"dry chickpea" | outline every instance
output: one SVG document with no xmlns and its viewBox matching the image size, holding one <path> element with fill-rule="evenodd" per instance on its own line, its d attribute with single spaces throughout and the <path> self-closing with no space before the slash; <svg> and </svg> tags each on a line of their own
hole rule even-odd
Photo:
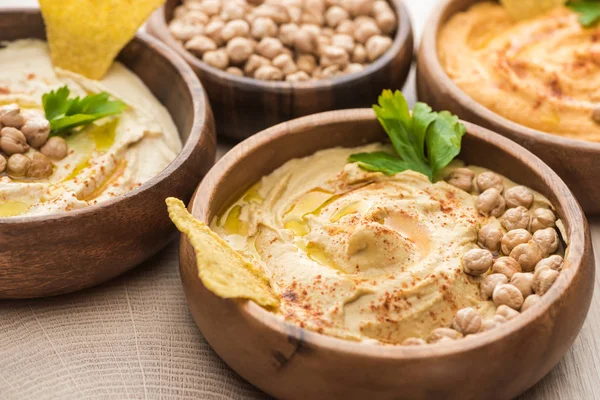
<svg viewBox="0 0 600 400">
<path fill-rule="evenodd" d="M 290 21 L 290 17 L 286 7 L 282 5 L 278 4 L 264 4 L 254 9 L 254 15 L 257 17 L 264 17 L 269 18 L 279 25 L 291 22 Z"/>
<path fill-rule="evenodd" d="M 532 193 L 527 187 L 523 186 L 515 186 L 506 190 L 504 194 L 505 199 L 507 208 L 513 208 L 521 206 L 529 209 L 533 202 L 534 198 Z"/>
<path fill-rule="evenodd" d="M 321 70 L 320 69 L 320 73 L 319 78 L 329 78 L 334 77 L 340 74 L 341 72 L 339 65 L 332 65 L 330 66 L 325 68 Z"/>
<path fill-rule="evenodd" d="M 10 156 L 7 162 L 6 170 L 9 176 L 13 178 L 20 178 L 25 176 L 29 167 L 31 163 L 30 159 L 22 154 L 17 153 Z"/>
<path fill-rule="evenodd" d="M 235 37 L 228 42 L 226 49 L 230 62 L 234 64 L 240 64 L 246 61 L 252 54 L 254 50 L 254 42 L 249 39 L 242 37 Z"/>
<path fill-rule="evenodd" d="M 189 51 L 198 56 L 202 57 L 205 53 L 209 51 L 213 51 L 217 49 L 217 44 L 213 40 L 206 36 L 202 35 L 198 35 L 187 41 L 184 47 Z"/>
<path fill-rule="evenodd" d="M 317 44 L 318 32 L 311 28 L 311 25 L 303 25 L 296 33 L 294 40 L 294 46 L 296 50 L 302 53 L 313 53 L 317 51 Z"/>
<path fill-rule="evenodd" d="M 348 54 L 352 54 L 355 46 L 352 36 L 345 34 L 334 34 L 331 39 L 331 45 L 344 49 Z"/>
<path fill-rule="evenodd" d="M 373 11 L 373 0 L 347 0 L 344 2 L 342 2 L 353 17 L 368 15 Z"/>
<path fill-rule="evenodd" d="M 266 37 L 272 37 L 276 35 L 278 28 L 274 21 L 269 18 L 265 17 L 258 17 L 252 21 L 251 28 L 251 35 L 255 38 L 260 40 Z"/>
<path fill-rule="evenodd" d="M 492 295 L 495 287 L 501 284 L 505 284 L 509 282 L 508 278 L 503 274 L 495 273 L 486 276 L 480 284 L 480 289 L 481 297 L 485 300 L 489 299 Z"/>
<path fill-rule="evenodd" d="M 270 61 L 266 58 L 255 54 L 252 54 L 249 58 L 244 68 L 244 72 L 249 76 L 253 76 L 258 68 L 263 66 L 270 65 Z"/>
<path fill-rule="evenodd" d="M 361 17 L 359 20 L 358 17 L 355 21 L 354 39 L 361 44 L 365 44 L 370 37 L 382 34 L 374 19 L 367 17 Z M 389 37 L 387 38 L 391 41 Z"/>
<path fill-rule="evenodd" d="M 510 257 L 515 259 L 520 264 L 523 271 L 528 272 L 534 271 L 536 265 L 542 258 L 542 254 L 541 250 L 538 245 L 534 242 L 530 242 L 528 243 L 520 244 L 515 247 L 510 253 Z"/>
<path fill-rule="evenodd" d="M 300 55 L 297 59 L 296 63 L 299 70 L 306 72 L 307 74 L 311 74 L 315 69 L 317 67 L 316 63 L 316 59 L 313 55 L 305 54 L 304 55 Z"/>
<path fill-rule="evenodd" d="M 396 28 L 397 23 L 396 20 L 396 16 L 394 12 L 389 5 L 386 0 L 376 0 L 373 5 L 373 11 L 377 25 L 383 33 L 390 35 Z"/>
<path fill-rule="evenodd" d="M 465 273 L 475 276 L 479 276 L 488 271 L 492 267 L 493 261 L 493 257 L 491 253 L 487 250 L 481 249 L 471 249 L 464 254 L 462 258 L 462 262 L 463 268 Z"/>
<path fill-rule="evenodd" d="M 325 19 L 328 26 L 332 28 L 336 28 L 339 24 L 341 22 L 349 19 L 349 13 L 343 8 L 339 6 L 332 6 L 326 11 L 325 15 Z"/>
<path fill-rule="evenodd" d="M 521 272 L 522 268 L 516 260 L 510 257 L 506 257 L 501 257 L 496 260 L 493 265 L 492 270 L 494 274 L 499 273 L 505 275 L 509 280 L 517 273 Z"/>
<path fill-rule="evenodd" d="M 15 128 L 11 127 L 5 127 L 0 130 L 0 149 L 8 155 L 27 152 L 29 149 L 25 135 L 19 130 Z"/>
<path fill-rule="evenodd" d="M 254 76 L 256 79 L 263 80 L 275 81 L 283 79 L 283 73 L 279 69 L 274 67 L 270 65 L 266 65 L 258 68 L 255 73 Z"/>
<path fill-rule="evenodd" d="M 188 12 L 181 16 L 180 20 L 181 19 L 184 23 L 194 25 L 206 25 L 209 21 L 209 17 L 203 12 L 199 10 L 189 10 Z"/>
<path fill-rule="evenodd" d="M 477 199 L 476 206 L 479 212 L 485 215 L 490 215 L 496 217 L 498 217 L 504 213 L 505 207 L 505 201 L 499 191 L 495 188 L 489 188 L 479 195 Z"/>
<path fill-rule="evenodd" d="M 499 251 L 501 242 L 503 235 L 502 231 L 492 224 L 489 224 L 482 227 L 478 232 L 478 244 L 482 247 L 486 248 L 491 251 L 495 252 Z"/>
<path fill-rule="evenodd" d="M 246 13 L 246 5 L 247 5 L 245 1 L 235 1 L 229 0 L 224 2 L 223 2 L 221 11 L 219 16 L 225 21 L 229 21 L 239 19 L 243 19 Z"/>
<path fill-rule="evenodd" d="M 392 45 L 392 39 L 386 36 L 375 35 L 369 38 L 366 43 L 365 47 L 369 61 L 374 61 L 383 55 Z"/>
<path fill-rule="evenodd" d="M 533 211 L 532 216 L 530 227 L 530 232 L 534 233 L 538 230 L 546 228 L 554 227 L 555 225 L 556 217 L 554 213 L 550 210 L 545 208 L 539 208 Z"/>
<path fill-rule="evenodd" d="M 294 46 L 295 42 L 296 35 L 299 30 L 299 26 L 294 23 L 286 24 L 280 26 L 279 31 L 279 38 L 282 43 L 287 46 L 292 47 Z"/>
<path fill-rule="evenodd" d="M 179 20 L 172 20 L 169 25 L 169 30 L 173 37 L 178 40 L 184 42 L 189 40 L 195 36 L 202 35 L 204 32 L 204 27 L 201 25 L 194 25 L 185 23 Z"/>
<path fill-rule="evenodd" d="M 454 317 L 452 327 L 457 331 L 464 335 L 472 334 L 476 333 L 480 330 L 482 323 L 482 319 L 475 309 L 471 307 L 460 309 Z"/>
<path fill-rule="evenodd" d="M 68 147 L 66 142 L 62 137 L 55 136 L 48 139 L 48 140 L 40 150 L 42 154 L 43 154 L 51 159 L 60 160 L 66 157 L 68 153 Z"/>
<path fill-rule="evenodd" d="M 474 176 L 474 172 L 466 168 L 457 168 L 452 171 L 446 179 L 448 183 L 464 191 L 469 192 L 472 190 L 472 184 Z"/>
<path fill-rule="evenodd" d="M 330 46 L 333 40 L 329 37 L 321 35 L 319 35 L 318 34 L 316 44 L 317 42 L 317 54 L 321 56 L 325 51 L 326 47 Z"/>
<path fill-rule="evenodd" d="M 438 328 L 432 331 L 429 336 L 428 341 L 430 343 L 436 343 L 441 341 L 445 338 L 447 339 L 456 340 L 461 338 L 464 336 L 459 332 L 450 328 L 445 328 L 441 327 L 443 328 Z"/>
<path fill-rule="evenodd" d="M 532 286 L 534 275 L 531 273 L 527 273 L 517 272 L 511 277 L 510 283 L 516 287 L 520 290 L 524 298 L 526 298 L 532 294 L 533 290 Z"/>
<path fill-rule="evenodd" d="M 348 34 L 352 36 L 354 35 L 354 32 L 356 27 L 355 23 L 351 20 L 345 20 L 340 22 L 336 28 L 336 32 L 342 34 Z"/>
<path fill-rule="evenodd" d="M 223 41 L 227 42 L 235 37 L 243 37 L 248 36 L 250 30 L 250 26 L 245 20 L 240 19 L 227 22 L 220 32 L 221 38 Z"/>
<path fill-rule="evenodd" d="M 203 61 L 209 65 L 218 69 L 224 70 L 229 64 L 229 58 L 227 53 L 225 49 L 218 49 L 218 50 L 206 52 L 203 56 Z"/>
<path fill-rule="evenodd" d="M 33 154 L 33 155 L 29 166 L 25 175 L 30 178 L 41 179 L 48 178 L 52 174 L 53 168 L 51 161 L 44 155 L 41 153 L 37 152 Z"/>
<path fill-rule="evenodd" d="M 520 312 L 506 305 L 501 305 L 497 307 L 495 317 L 494 315 L 494 320 L 498 321 L 497 317 L 501 317 L 505 320 L 503 321 L 505 322 L 514 318 L 518 316 Z"/>
<path fill-rule="evenodd" d="M 402 343 L 402 345 L 409 346 L 420 345 L 424 345 L 428 343 L 424 340 L 420 338 L 412 337 L 405 339 Z"/>
<path fill-rule="evenodd" d="M 237 76 L 244 76 L 244 72 L 240 68 L 236 67 L 228 67 L 226 70 L 227 73 Z"/>
<path fill-rule="evenodd" d="M 499 175 L 493 172 L 487 171 L 478 175 L 476 182 L 478 188 L 480 192 L 483 192 L 490 188 L 494 188 L 499 191 L 501 194 L 504 188 L 503 182 L 503 178 Z"/>
<path fill-rule="evenodd" d="M 522 206 L 517 207 L 507 209 L 500 219 L 501 223 L 507 231 L 510 231 L 518 229 L 528 229 L 530 221 L 530 215 L 528 209 Z"/>
<path fill-rule="evenodd" d="M 537 270 L 534 275 L 532 286 L 535 293 L 540 296 L 544 295 L 550 288 L 554 283 L 560 274 L 557 270 L 543 268 Z"/>
<path fill-rule="evenodd" d="M 16 104 L 9 104 L 0 108 L 0 127 L 10 127 L 20 129 L 25 122 L 19 106 Z"/>
<path fill-rule="evenodd" d="M 494 302 L 497 306 L 505 305 L 513 309 L 518 310 L 522 306 L 524 298 L 522 294 L 518 288 L 511 284 L 503 284 L 497 286 L 494 290 L 492 297 Z"/>
<path fill-rule="evenodd" d="M 559 255 L 552 255 L 548 257 L 541 260 L 535 267 L 535 272 L 539 269 L 547 267 L 547 268 L 559 271 L 561 270 L 563 262 L 563 258 Z"/>
<path fill-rule="evenodd" d="M 335 65 L 341 68 L 345 67 L 349 62 L 349 56 L 347 52 L 342 48 L 334 46 L 326 46 L 323 50 L 320 59 L 320 65 L 325 68 Z"/>
<path fill-rule="evenodd" d="M 547 257 L 558 249 L 559 243 L 559 238 L 557 233 L 554 228 L 544 228 L 536 231 L 533 235 L 533 241 L 536 242 L 542 251 L 543 257 Z"/>
<path fill-rule="evenodd" d="M 525 299 L 523 304 L 521 308 L 521 312 L 524 312 L 538 302 L 541 298 L 541 296 L 535 294 L 531 294 L 533 295 L 530 295 Z"/>
<path fill-rule="evenodd" d="M 509 255 L 512 250 L 518 245 L 522 244 L 527 243 L 532 239 L 532 235 L 528 231 L 524 229 L 517 229 L 507 232 L 503 237 L 501 243 L 501 247 L 502 251 L 505 255 Z"/>
<path fill-rule="evenodd" d="M 199 5 L 198 9 L 202 11 L 207 15 L 210 16 L 214 16 L 220 13 L 221 7 L 221 0 L 202 0 L 199 4 Z"/>
<path fill-rule="evenodd" d="M 306 81 L 310 80 L 310 76 L 307 73 L 303 71 L 300 71 L 287 75 L 285 80 L 289 82 L 295 82 Z"/>
<path fill-rule="evenodd" d="M 332 29 L 332 28 L 324 27 L 326 28 L 322 28 L 320 34 L 327 37 L 332 38 L 334 34 L 336 34 L 335 30 Z"/>
<path fill-rule="evenodd" d="M 287 54 L 280 54 L 272 60 L 272 65 L 282 71 L 284 75 L 288 75 L 297 72 L 298 69 L 291 56 Z"/>
<path fill-rule="evenodd" d="M 275 38 L 267 37 L 261 40 L 256 47 L 256 50 L 258 54 L 266 58 L 271 60 L 283 52 L 284 47 L 280 40 Z"/>
<path fill-rule="evenodd" d="M 363 70 L 364 70 L 365 67 L 361 64 L 357 63 L 351 63 L 342 71 L 346 74 L 358 73 L 359 72 Z"/>
<path fill-rule="evenodd" d="M 190 9 L 189 11 L 185 5 L 179 5 L 181 6 L 177 6 L 174 11 L 174 18 L 172 19 L 183 19 L 187 13 L 191 11 Z"/>
<path fill-rule="evenodd" d="M 205 27 L 204 35 L 212 40 L 218 46 L 224 43 L 221 37 L 221 32 L 225 25 L 224 21 L 212 21 Z"/>
<path fill-rule="evenodd" d="M 363 45 L 359 44 L 357 44 L 354 49 L 352 53 L 351 61 L 354 63 L 359 63 L 361 64 L 366 62 L 367 60 L 367 54 L 366 50 Z"/>
</svg>

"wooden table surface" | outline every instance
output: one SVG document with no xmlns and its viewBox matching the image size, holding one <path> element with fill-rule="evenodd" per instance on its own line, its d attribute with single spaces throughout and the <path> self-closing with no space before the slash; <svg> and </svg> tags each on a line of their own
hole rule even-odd
<svg viewBox="0 0 600 400">
<path fill-rule="evenodd" d="M 0 302 L 0 399 L 110 399 L 133 398 L 266 399 L 265 395 L 240 378 L 221 361 L 202 337 L 192 320 L 179 282 L 177 244 L 173 243 L 158 255 L 128 274 L 104 285 L 78 293 L 48 299 Z M 600 399 L 600 274 L 597 274 L 593 301 L 584 327 L 567 355 L 543 380 L 519 398 L 525 400 L 543 400 Z M 417 37 L 435 0 L 405 0 L 410 8 Z M 600 217 L 590 221 L 595 249 L 600 249 Z M 35 0 L 0 0 L 0 7 L 37 5 Z M 411 101 L 415 101 L 414 70 L 404 92 Z M 229 149 L 228 145 L 220 145 L 220 155 Z M 596 255 L 597 265 L 600 260 L 600 250 Z"/>
</svg>

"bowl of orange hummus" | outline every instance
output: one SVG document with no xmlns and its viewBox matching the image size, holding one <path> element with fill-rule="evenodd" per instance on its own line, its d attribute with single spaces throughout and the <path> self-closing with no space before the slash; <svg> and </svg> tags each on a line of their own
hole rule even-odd
<svg viewBox="0 0 600 400">
<path fill-rule="evenodd" d="M 531 17 L 515 20 L 504 6 L 497 2 L 485 1 L 451 0 L 443 2 L 433 13 L 425 30 L 420 48 L 418 66 L 418 96 L 436 108 L 448 109 L 465 119 L 481 124 L 516 141 L 540 157 L 566 181 L 587 213 L 600 213 L 600 191 L 593 178 L 600 151 L 600 93 L 596 82 L 600 76 L 600 47 L 598 40 L 600 29 L 598 25 L 587 27 L 581 25 L 578 14 L 566 6 L 558 6 Z"/>
</svg>

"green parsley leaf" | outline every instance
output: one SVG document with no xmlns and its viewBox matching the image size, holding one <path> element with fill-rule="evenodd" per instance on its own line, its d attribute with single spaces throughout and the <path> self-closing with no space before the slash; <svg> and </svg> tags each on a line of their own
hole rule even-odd
<svg viewBox="0 0 600 400">
<path fill-rule="evenodd" d="M 591 27 L 600 21 L 600 1 L 584 0 L 578 1 L 570 1 L 567 5 L 570 9 L 579 14 L 579 20 L 581 24 L 585 27 Z"/>
<path fill-rule="evenodd" d="M 42 102 L 45 112 L 46 118 L 49 120 L 51 129 L 51 136 L 64 134 L 73 129 L 81 126 L 88 125 L 99 119 L 121 113 L 127 106 L 124 102 L 117 100 L 112 102 L 109 98 L 109 94 L 104 92 L 87 96 L 82 99 L 79 97 L 69 99 L 70 91 L 66 85 L 54 91 L 47 93 L 42 96 Z"/>
<path fill-rule="evenodd" d="M 352 154 L 349 158 L 349 162 L 358 162 L 361 168 L 369 171 L 380 172 L 391 175 L 407 170 L 412 170 L 425 174 L 431 181 L 437 173 L 451 162 L 460 152 L 462 138 L 466 132 L 464 125 L 460 123 L 457 117 L 446 111 L 434 112 L 426 103 L 416 103 L 411 116 L 406 100 L 400 91 L 384 90 L 379 97 L 378 102 L 373 108 L 380 123 L 386 132 L 391 141 L 396 154 L 380 152 Z"/>
</svg>

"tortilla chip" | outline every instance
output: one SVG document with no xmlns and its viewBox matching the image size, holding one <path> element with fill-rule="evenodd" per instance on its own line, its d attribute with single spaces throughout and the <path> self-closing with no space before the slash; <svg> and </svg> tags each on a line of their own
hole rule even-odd
<svg viewBox="0 0 600 400">
<path fill-rule="evenodd" d="M 173 198 L 166 199 L 170 218 L 181 232 L 187 235 L 196 253 L 199 276 L 205 287 L 216 295 L 223 298 L 238 298 L 251 300 L 264 307 L 276 307 L 280 304 L 270 288 L 268 279 L 256 268 L 251 264 L 247 262 L 221 238 L 213 232 L 203 223 L 194 218 L 187 210 L 180 200 Z"/>
<path fill-rule="evenodd" d="M 89 78 L 98 80 L 103 77 L 120 51 L 134 36 L 137 30 L 156 8 L 163 4 L 166 0 L 39 0 L 41 10 L 46 25 L 46 29 L 53 65 L 80 74 Z"/>
<path fill-rule="evenodd" d="M 563 6 L 567 0 L 501 0 L 502 5 L 506 8 L 512 19 L 517 20 L 522 20 L 535 17 L 545 13 L 556 7 Z"/>
</svg>

